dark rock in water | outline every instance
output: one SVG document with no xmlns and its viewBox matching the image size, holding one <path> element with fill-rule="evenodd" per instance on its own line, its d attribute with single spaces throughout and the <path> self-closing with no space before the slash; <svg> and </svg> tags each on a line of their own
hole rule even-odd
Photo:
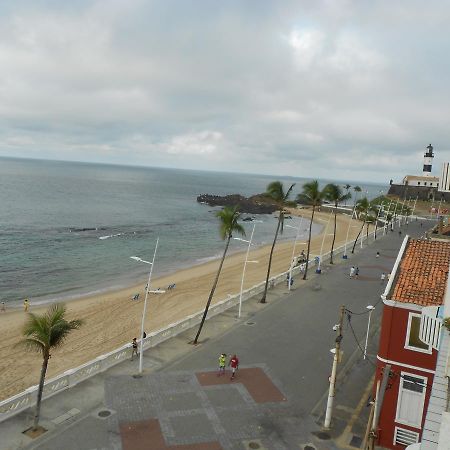
<svg viewBox="0 0 450 450">
<path fill-rule="evenodd" d="M 253 218 L 251 217 L 246 217 L 241 220 L 243 221 L 253 221 Z"/>
<path fill-rule="evenodd" d="M 241 213 L 258 214 L 270 214 L 278 210 L 277 204 L 271 199 L 263 195 L 264 194 L 257 195 L 247 198 L 237 194 L 222 196 L 204 194 L 197 196 L 197 202 L 207 204 L 210 206 L 227 206 L 231 207 L 238 206 Z M 243 220 L 252 220 L 252 218 L 247 218 Z"/>
</svg>

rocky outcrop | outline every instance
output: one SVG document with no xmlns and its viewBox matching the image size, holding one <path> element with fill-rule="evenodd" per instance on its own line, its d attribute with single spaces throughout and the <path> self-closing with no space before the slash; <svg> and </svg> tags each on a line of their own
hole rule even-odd
<svg viewBox="0 0 450 450">
<path fill-rule="evenodd" d="M 261 194 L 247 198 L 241 195 L 236 194 L 221 196 L 206 194 L 202 194 L 197 197 L 197 201 L 212 206 L 226 206 L 233 207 L 238 205 L 240 213 L 259 214 L 270 214 L 278 210 L 278 206 L 269 198 Z"/>
</svg>

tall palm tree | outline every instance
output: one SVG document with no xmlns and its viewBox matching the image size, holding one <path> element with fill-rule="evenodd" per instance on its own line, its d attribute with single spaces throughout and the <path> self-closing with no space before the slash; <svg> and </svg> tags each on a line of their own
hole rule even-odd
<svg viewBox="0 0 450 450">
<path fill-rule="evenodd" d="M 266 303 L 266 298 L 268 287 L 273 254 L 278 235 L 279 233 L 283 234 L 284 214 L 284 208 L 295 185 L 296 184 L 292 184 L 289 189 L 285 192 L 282 182 L 278 181 L 274 181 L 267 186 L 266 190 L 266 194 L 274 200 L 279 206 L 279 213 L 277 226 L 273 242 L 270 253 L 265 284 L 263 295 L 259 303 Z"/>
<path fill-rule="evenodd" d="M 192 344 L 197 344 L 201 332 L 213 297 L 215 291 L 228 249 L 233 232 L 236 232 L 242 235 L 245 235 L 245 231 L 242 225 L 238 223 L 240 216 L 237 206 L 233 208 L 229 207 L 224 207 L 222 210 L 217 212 L 216 215 L 220 221 L 220 235 L 223 240 L 226 240 L 226 244 L 222 258 L 210 293 L 207 301 L 200 325 L 194 340 Z"/>
<path fill-rule="evenodd" d="M 348 188 L 346 194 L 343 193 L 341 187 L 336 184 L 331 183 L 326 185 L 323 191 L 326 199 L 334 204 L 334 231 L 333 238 L 331 246 L 330 259 L 330 264 L 333 264 L 333 253 L 336 235 L 337 223 L 337 208 L 340 203 L 349 199 L 352 195 L 348 192 Z M 348 186 L 349 189 L 351 185 L 346 185 L 345 188 Z"/>
<path fill-rule="evenodd" d="M 359 186 L 357 185 L 353 187 L 353 189 L 355 193 L 355 197 L 354 208 L 356 205 L 357 201 L 358 193 L 362 192 L 362 188 Z"/>
<path fill-rule="evenodd" d="M 39 421 L 42 396 L 49 359 L 51 355 L 50 351 L 54 348 L 60 347 L 72 330 L 78 329 L 82 324 L 83 320 L 75 320 L 69 321 L 65 320 L 66 308 L 65 304 L 52 304 L 43 315 L 37 315 L 30 313 L 27 321 L 23 329 L 23 335 L 26 337 L 18 343 L 23 346 L 28 350 L 41 353 L 43 360 L 37 397 L 36 409 L 33 424 L 33 430 L 37 430 Z"/>
<path fill-rule="evenodd" d="M 346 193 L 348 196 L 345 200 L 345 207 L 346 205 L 346 200 L 347 200 L 351 198 L 351 195 L 349 191 L 352 186 L 348 183 L 343 186 L 346 191 Z"/>
<path fill-rule="evenodd" d="M 323 191 L 320 191 L 319 184 L 317 180 L 312 181 L 304 184 L 302 193 L 298 197 L 298 201 L 304 201 L 309 204 L 311 204 L 313 208 L 309 230 L 309 234 L 307 250 L 307 254 L 305 271 L 303 276 L 303 280 L 306 280 L 309 262 L 310 250 L 312 228 L 313 220 L 315 212 L 316 207 L 320 206 L 322 202 L 324 195 Z"/>
<path fill-rule="evenodd" d="M 354 242 L 353 248 L 352 249 L 352 253 L 354 253 L 357 241 L 359 238 L 362 232 L 367 219 L 368 219 L 368 214 L 370 207 L 370 203 L 366 197 L 361 198 L 363 199 L 358 200 L 356 207 L 357 212 L 359 213 L 359 217 L 363 216 L 363 222 L 360 230 Z"/>
</svg>

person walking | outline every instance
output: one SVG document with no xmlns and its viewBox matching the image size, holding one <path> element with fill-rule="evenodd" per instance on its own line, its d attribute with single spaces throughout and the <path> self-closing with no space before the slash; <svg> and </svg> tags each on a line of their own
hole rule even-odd
<svg viewBox="0 0 450 450">
<path fill-rule="evenodd" d="M 380 257 L 380 253 L 378 250 L 376 253 L 376 258 L 379 258 Z"/>
<path fill-rule="evenodd" d="M 24 309 L 24 312 L 28 312 L 29 306 L 29 301 L 27 297 L 24 301 L 23 305 Z"/>
<path fill-rule="evenodd" d="M 385 281 L 386 277 L 386 275 L 383 271 L 381 274 L 380 281 L 381 279 L 381 285 L 383 285 Z"/>
<path fill-rule="evenodd" d="M 358 278 L 359 276 L 359 267 L 356 267 L 355 272 L 355 278 Z"/>
<path fill-rule="evenodd" d="M 6 308 L 5 303 L 3 300 L 1 303 L 1 307 L 0 309 L 2 312 L 6 312 Z"/>
<path fill-rule="evenodd" d="M 219 357 L 219 369 L 218 376 L 224 375 L 225 374 L 226 356 L 228 356 L 224 353 L 222 353 Z"/>
<path fill-rule="evenodd" d="M 232 372 L 231 379 L 230 377 L 231 382 L 235 377 L 236 371 L 237 370 L 239 365 L 239 360 L 235 353 L 230 360 L 228 365 L 231 366 Z"/>
<path fill-rule="evenodd" d="M 137 339 L 135 336 L 132 340 L 132 351 L 131 360 L 133 360 L 134 355 L 138 356 L 138 346 Z"/>
<path fill-rule="evenodd" d="M 353 277 L 355 274 L 355 268 L 353 265 L 350 269 L 350 278 L 354 278 Z"/>
</svg>

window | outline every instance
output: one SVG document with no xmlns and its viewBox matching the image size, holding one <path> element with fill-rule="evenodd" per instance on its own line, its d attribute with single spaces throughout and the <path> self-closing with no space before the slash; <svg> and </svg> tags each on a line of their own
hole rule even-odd
<svg viewBox="0 0 450 450">
<path fill-rule="evenodd" d="M 419 336 L 420 328 L 420 314 L 411 313 L 409 314 L 407 331 L 405 344 L 405 348 L 410 350 L 427 353 L 432 353 L 431 347 L 427 344 L 420 340 Z"/>
<path fill-rule="evenodd" d="M 425 187 L 427 184 L 427 182 L 424 182 Z"/>
<path fill-rule="evenodd" d="M 430 186 L 433 186 L 433 183 L 430 183 Z"/>
<path fill-rule="evenodd" d="M 408 430 L 396 427 L 395 426 L 394 440 L 394 444 L 397 445 L 402 445 L 406 446 L 411 444 L 418 443 L 419 434 L 415 432 Z"/>
<path fill-rule="evenodd" d="M 422 420 L 424 403 L 426 391 L 426 385 L 427 379 L 424 377 L 404 372 L 402 372 L 400 382 L 398 395 L 396 417 L 395 421 L 413 427 L 420 428 Z"/>
<path fill-rule="evenodd" d="M 419 180 L 418 183 L 419 186 L 421 184 Z"/>
</svg>

